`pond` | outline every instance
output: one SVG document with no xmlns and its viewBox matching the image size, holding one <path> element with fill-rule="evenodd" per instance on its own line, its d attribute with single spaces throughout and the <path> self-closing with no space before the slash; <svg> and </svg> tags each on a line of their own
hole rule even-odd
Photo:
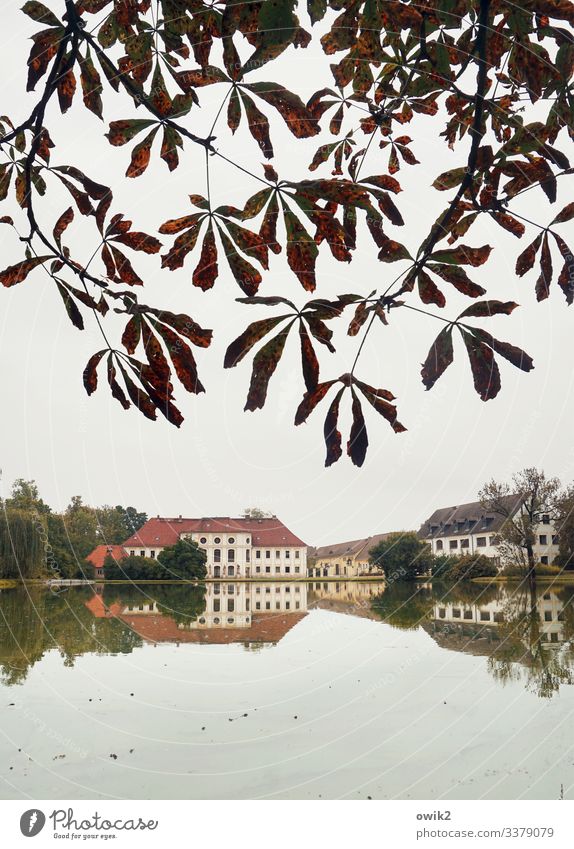
<svg viewBox="0 0 574 849">
<path fill-rule="evenodd" d="M 307 583 L 211 583 L 205 586 L 147 585 L 140 587 L 110 585 L 52 590 L 29 586 L 0 591 L 0 772 L 3 798 L 67 799 L 100 798 L 444 799 L 571 798 L 574 779 L 573 590 L 541 587 L 535 600 L 517 586 L 461 585 L 455 588 L 421 585 L 316 581 Z"/>
</svg>

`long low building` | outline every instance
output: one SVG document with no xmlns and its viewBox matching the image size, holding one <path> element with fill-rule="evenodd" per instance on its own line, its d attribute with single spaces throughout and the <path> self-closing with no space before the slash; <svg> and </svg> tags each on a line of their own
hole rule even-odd
<svg viewBox="0 0 574 849">
<path fill-rule="evenodd" d="M 427 541 L 435 555 L 448 554 L 457 556 L 468 554 L 482 554 L 492 558 L 500 565 L 500 553 L 497 543 L 497 535 L 508 520 L 506 516 L 485 510 L 480 501 L 436 510 L 422 526 L 419 532 L 419 537 Z M 559 551 L 556 530 L 549 515 L 542 514 L 540 522 L 535 529 L 535 538 L 534 553 L 536 561 L 543 564 L 552 564 Z M 511 495 L 504 498 L 505 506 L 511 516 L 516 515 L 521 510 L 522 500 L 520 496 Z"/>
<path fill-rule="evenodd" d="M 207 578 L 248 577 L 302 578 L 306 576 L 307 562 L 307 545 L 275 517 L 258 519 L 248 518 L 210 517 L 197 519 L 180 517 L 174 518 L 151 518 L 139 530 L 122 544 L 128 556 L 143 556 L 153 559 L 165 548 L 176 544 L 179 539 L 192 539 L 206 554 Z"/>
<path fill-rule="evenodd" d="M 391 534 L 385 533 L 356 540 L 333 544 L 310 549 L 309 554 L 308 576 L 314 578 L 332 577 L 352 578 L 368 574 L 379 574 L 380 570 L 373 568 L 369 561 L 369 551 Z"/>
</svg>

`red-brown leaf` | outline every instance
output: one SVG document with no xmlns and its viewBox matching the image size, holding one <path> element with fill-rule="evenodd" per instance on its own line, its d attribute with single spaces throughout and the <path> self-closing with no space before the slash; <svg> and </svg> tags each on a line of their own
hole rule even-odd
<svg viewBox="0 0 574 849">
<path fill-rule="evenodd" d="M 487 401 L 496 397 L 500 391 L 501 385 L 500 373 L 491 348 L 466 331 L 461 330 L 467 351 L 472 372 L 475 390 L 483 401 Z"/>
<path fill-rule="evenodd" d="M 289 330 L 291 325 L 288 325 L 262 347 L 256 355 L 253 362 L 253 367 L 247 399 L 244 409 L 252 411 L 262 408 L 266 401 L 269 380 L 275 371 L 284 349 Z"/>
<path fill-rule="evenodd" d="M 0 283 L 5 287 L 10 287 L 23 281 L 34 268 L 52 258 L 52 255 L 44 255 L 46 256 L 35 257 L 25 260 L 7 268 L 0 273 Z"/>
<path fill-rule="evenodd" d="M 217 251 L 213 229 L 210 222 L 203 241 L 201 253 L 198 264 L 193 273 L 192 278 L 193 285 L 198 287 L 205 291 L 213 286 L 218 274 Z"/>
<path fill-rule="evenodd" d="M 278 325 L 282 321 L 288 317 L 288 315 L 280 315 L 254 322 L 248 326 L 244 332 L 228 346 L 224 360 L 224 368 L 231 368 L 236 366 L 254 346 L 259 341 Z"/>
<path fill-rule="evenodd" d="M 299 320 L 299 330 L 301 349 L 303 378 L 308 392 L 317 387 L 319 376 L 319 363 L 312 343 L 306 328 L 302 320 Z"/>
<path fill-rule="evenodd" d="M 337 393 L 330 406 L 327 413 L 324 424 L 324 436 L 326 448 L 326 453 L 325 466 L 328 467 L 337 461 L 342 455 L 341 438 L 341 434 L 338 428 L 338 418 L 340 401 L 345 388 L 343 386 Z"/>
<path fill-rule="evenodd" d="M 106 349 L 94 353 L 90 358 L 83 372 L 83 383 L 88 395 L 91 395 L 97 388 L 98 383 L 97 374 L 97 368 L 103 356 L 107 353 Z"/>
<path fill-rule="evenodd" d="M 433 343 L 430 349 L 426 359 L 422 366 L 421 373 L 422 381 L 427 391 L 430 390 L 445 371 L 452 364 L 454 355 L 452 336 L 452 327 L 447 325 L 439 334 Z"/>
<path fill-rule="evenodd" d="M 326 382 L 319 384 L 312 390 L 306 392 L 296 412 L 294 424 L 299 425 L 307 420 L 308 416 L 312 413 L 315 408 L 325 396 L 329 390 L 337 381 L 331 380 Z"/>
<path fill-rule="evenodd" d="M 347 447 L 347 454 L 351 457 L 352 463 L 360 468 L 363 464 L 366 456 L 368 445 L 368 437 L 364 418 L 360 402 L 357 396 L 353 392 L 352 411 L 353 420 Z"/>
</svg>

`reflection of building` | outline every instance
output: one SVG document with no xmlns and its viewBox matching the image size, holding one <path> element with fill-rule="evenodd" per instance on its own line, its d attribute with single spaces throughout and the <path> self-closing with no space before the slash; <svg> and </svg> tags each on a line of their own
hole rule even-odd
<svg viewBox="0 0 574 849">
<path fill-rule="evenodd" d="M 308 585 L 308 601 L 309 607 L 317 608 L 334 612 L 375 619 L 379 619 L 378 615 L 372 609 L 372 600 L 381 595 L 385 590 L 385 585 L 383 581 L 355 582 L 351 581 L 333 582 L 310 581 Z"/>
<path fill-rule="evenodd" d="M 110 545 L 100 544 L 85 558 L 94 566 L 94 576 L 97 578 L 104 578 L 104 564 L 107 557 L 111 556 L 117 563 L 126 556 L 126 552 L 122 545 Z"/>
<path fill-rule="evenodd" d="M 433 618 L 435 625 L 444 626 L 443 632 L 470 637 L 480 634 L 481 629 L 497 628 L 504 623 L 512 622 L 515 617 L 526 614 L 529 608 L 529 602 L 520 605 L 508 591 L 503 591 L 495 600 L 482 604 L 446 601 L 435 604 L 433 610 Z M 565 641 L 564 628 L 564 617 L 565 604 L 555 592 L 548 591 L 538 596 L 536 603 L 536 609 L 539 619 L 538 633 L 543 642 L 554 643 L 561 643 Z M 482 636 L 489 636 L 486 630 Z"/>
<path fill-rule="evenodd" d="M 442 508 L 435 511 L 420 529 L 419 536 L 428 541 L 435 555 L 448 554 L 457 556 L 468 554 L 481 554 L 499 560 L 499 551 L 496 545 L 496 536 L 507 520 L 504 516 L 486 511 L 479 501 L 454 507 Z M 543 515 L 536 529 L 536 541 L 534 551 L 536 561 L 545 564 L 552 563 L 558 552 L 558 539 L 549 515 Z M 514 516 L 519 512 L 522 501 L 519 496 L 512 495 L 505 498 L 506 505 Z"/>
<path fill-rule="evenodd" d="M 221 583 L 210 583 L 205 586 L 205 609 L 194 619 L 178 615 L 176 601 L 172 617 L 168 608 L 160 605 L 146 593 L 126 603 L 116 602 L 107 607 L 98 591 L 86 605 L 95 617 L 115 618 L 124 623 L 145 640 L 151 642 L 208 643 L 220 644 L 240 642 L 245 644 L 266 643 L 277 643 L 282 637 L 305 617 L 307 610 L 307 585 L 303 583 L 277 583 L 273 582 L 251 583 Z M 153 588 L 146 587 L 146 592 L 153 593 Z"/>
<path fill-rule="evenodd" d="M 307 546 L 275 517 L 259 519 L 237 518 L 170 519 L 157 517 L 149 520 L 122 545 L 129 555 L 139 555 L 154 558 L 166 547 L 174 545 L 180 538 L 188 538 L 196 542 L 206 553 L 207 577 L 212 578 L 243 577 L 263 577 L 300 578 L 306 575 Z"/>
<path fill-rule="evenodd" d="M 309 563 L 307 572 L 309 577 L 335 577 L 352 578 L 369 573 L 371 567 L 369 563 L 369 551 L 379 543 L 387 538 L 390 534 L 379 534 L 362 539 L 314 548 L 309 551 Z"/>
</svg>

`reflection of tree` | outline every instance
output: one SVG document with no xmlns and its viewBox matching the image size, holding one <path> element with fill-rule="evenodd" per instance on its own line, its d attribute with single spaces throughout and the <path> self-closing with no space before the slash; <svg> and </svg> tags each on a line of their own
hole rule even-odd
<svg viewBox="0 0 574 849">
<path fill-rule="evenodd" d="M 55 649 L 59 651 L 66 665 L 73 665 L 75 658 L 86 653 L 128 653 L 141 644 L 141 638 L 135 634 L 123 623 L 113 618 L 95 618 L 86 606 L 86 602 L 93 598 L 93 591 L 86 588 L 55 594 L 39 588 L 19 588 L 0 592 L 0 673 L 5 684 L 21 683 L 26 678 L 28 671 L 48 651 Z"/>
<path fill-rule="evenodd" d="M 430 618 L 434 602 L 432 592 L 428 587 L 424 587 L 410 582 L 399 582 L 387 588 L 384 593 L 372 599 L 371 604 L 373 612 L 389 625 L 404 630 L 414 630 L 424 621 Z"/>
<path fill-rule="evenodd" d="M 160 613 L 173 619 L 178 624 L 187 625 L 196 620 L 206 610 L 206 585 L 175 585 L 163 584 L 155 586 L 144 585 L 140 586 L 127 586 L 105 585 L 103 597 L 105 604 L 109 607 L 115 603 L 124 606 L 136 607 L 140 604 L 156 604 Z"/>
<path fill-rule="evenodd" d="M 572 669 L 574 658 L 572 643 L 574 635 L 574 616 L 571 597 L 559 599 L 562 605 L 561 616 L 561 645 L 553 644 L 545 640 L 546 635 L 542 626 L 541 595 L 517 589 L 503 608 L 502 619 L 499 627 L 500 641 L 489 660 L 489 670 L 496 680 L 502 683 L 524 679 L 528 688 L 544 699 L 552 697 L 563 684 L 572 684 L 574 679 Z"/>
</svg>

